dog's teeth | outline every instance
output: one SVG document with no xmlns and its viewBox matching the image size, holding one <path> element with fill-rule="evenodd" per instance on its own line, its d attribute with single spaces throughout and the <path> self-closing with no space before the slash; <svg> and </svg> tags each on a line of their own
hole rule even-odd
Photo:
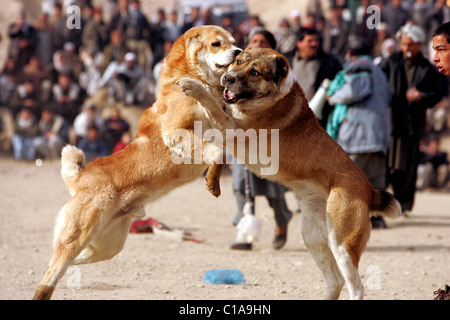
<svg viewBox="0 0 450 320">
<path fill-rule="evenodd" d="M 229 102 L 233 102 L 233 103 L 237 101 L 237 94 L 234 93 L 227 89 L 225 89 L 223 96 L 224 100 L 228 101 Z"/>
</svg>

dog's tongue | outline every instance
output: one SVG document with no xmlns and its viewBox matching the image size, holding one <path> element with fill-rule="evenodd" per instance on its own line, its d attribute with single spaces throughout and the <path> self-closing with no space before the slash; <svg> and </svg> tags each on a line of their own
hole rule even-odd
<svg viewBox="0 0 450 320">
<path fill-rule="evenodd" d="M 233 103 L 237 102 L 237 96 L 236 94 L 232 92 L 227 89 L 225 89 L 223 94 L 223 98 L 226 102 L 231 103 Z"/>
</svg>

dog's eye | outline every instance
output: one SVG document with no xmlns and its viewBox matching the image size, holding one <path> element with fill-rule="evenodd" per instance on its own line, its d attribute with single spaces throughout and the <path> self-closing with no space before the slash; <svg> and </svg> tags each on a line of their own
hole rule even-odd
<svg viewBox="0 0 450 320">
<path fill-rule="evenodd" d="M 218 42 L 213 42 L 211 45 L 214 47 L 220 47 L 221 44 L 220 41 L 216 41 Z"/>
<path fill-rule="evenodd" d="M 241 61 L 240 60 L 236 60 L 236 65 L 240 65 Z"/>
<path fill-rule="evenodd" d="M 260 74 L 257 70 L 253 69 L 251 69 L 250 74 L 253 76 L 259 76 Z"/>
</svg>

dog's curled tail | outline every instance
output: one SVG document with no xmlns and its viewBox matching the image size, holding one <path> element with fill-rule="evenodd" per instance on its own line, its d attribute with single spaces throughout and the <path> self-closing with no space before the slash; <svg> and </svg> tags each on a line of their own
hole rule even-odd
<svg viewBox="0 0 450 320">
<path fill-rule="evenodd" d="M 401 216 L 402 212 L 400 204 L 390 192 L 384 191 L 374 190 L 373 195 L 372 201 L 370 209 L 371 215 L 378 216 L 384 216 L 393 218 Z"/>
<path fill-rule="evenodd" d="M 84 152 L 76 147 L 71 145 L 68 145 L 63 148 L 61 155 L 61 174 L 64 181 L 70 192 L 73 193 L 75 179 L 84 168 L 85 166 L 85 157 Z"/>
</svg>

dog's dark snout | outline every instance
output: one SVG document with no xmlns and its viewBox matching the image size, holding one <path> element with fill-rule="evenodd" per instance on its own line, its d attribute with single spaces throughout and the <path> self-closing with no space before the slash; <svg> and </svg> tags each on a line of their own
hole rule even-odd
<svg viewBox="0 0 450 320">
<path fill-rule="evenodd" d="M 232 76 L 228 74 L 226 74 L 225 73 L 224 78 L 225 83 L 230 84 L 234 83 L 235 81 L 235 77 Z"/>
<path fill-rule="evenodd" d="M 238 50 L 237 48 L 234 52 L 234 57 L 235 57 L 243 51 L 243 50 L 238 48 Z"/>
</svg>

